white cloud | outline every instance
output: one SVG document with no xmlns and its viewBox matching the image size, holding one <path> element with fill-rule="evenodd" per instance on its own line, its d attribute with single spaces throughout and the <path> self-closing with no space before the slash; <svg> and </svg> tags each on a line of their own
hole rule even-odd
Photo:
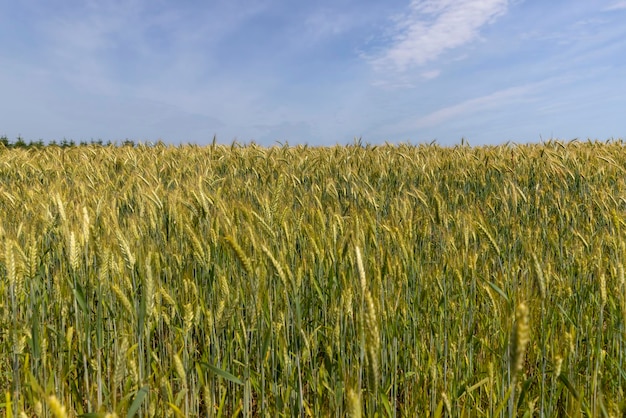
<svg viewBox="0 0 626 418">
<path fill-rule="evenodd" d="M 432 79 L 436 78 L 440 75 L 441 71 L 439 70 L 432 70 L 428 71 L 425 71 L 421 73 L 422 78 L 429 80 Z"/>
<path fill-rule="evenodd" d="M 626 9 L 626 1 L 622 0 L 621 1 L 617 1 L 603 9 L 605 11 L 621 10 Z"/>
<path fill-rule="evenodd" d="M 422 128 L 437 125 L 456 117 L 473 113 L 495 107 L 503 103 L 521 99 L 522 98 L 533 91 L 536 86 L 532 85 L 521 86 L 513 87 L 498 91 L 491 94 L 469 100 L 444 108 L 435 111 L 414 121 L 414 128 Z"/>
<path fill-rule="evenodd" d="M 323 8 L 315 11 L 306 17 L 304 24 L 304 27 L 316 38 L 322 39 L 327 37 L 331 37 L 339 35 L 349 30 L 351 24 L 353 24 L 351 17 L 346 14 L 342 14 L 330 9 L 325 9 Z"/>
<path fill-rule="evenodd" d="M 297 143 L 304 143 L 315 139 L 314 130 L 310 123 L 304 121 L 294 122 L 285 122 L 269 125 L 257 125 L 253 127 L 256 132 L 257 136 L 256 140 L 265 145 L 273 145 L 279 142 L 283 143 L 287 142 L 292 144 Z"/>
<path fill-rule="evenodd" d="M 112 0 L 108 2 L 89 1 L 79 7 L 51 11 L 48 19 L 42 20 L 38 28 L 42 36 L 42 53 L 46 66 L 54 71 L 69 84 L 80 89 L 107 95 L 130 94 L 142 85 L 157 82 L 168 86 L 174 84 L 182 88 L 196 89 L 193 83 L 202 76 L 211 72 L 217 61 L 217 45 L 223 44 L 230 34 L 238 32 L 246 20 L 262 12 L 266 6 L 266 1 L 234 0 L 230 2 L 209 2 L 204 7 L 179 5 L 175 6 L 160 2 L 150 2 L 146 0 Z"/>
<path fill-rule="evenodd" d="M 416 66 L 420 66 L 435 60 L 445 51 L 462 46 L 476 39 L 481 28 L 506 12 L 508 5 L 508 0 L 413 0 L 406 15 L 399 17 L 394 28 L 391 43 L 381 54 L 371 59 L 372 64 L 379 70 L 391 70 L 402 72 Z"/>
<path fill-rule="evenodd" d="M 414 134 L 418 133 L 431 132 L 444 133 L 451 130 L 451 126 L 470 122 L 475 118 L 476 121 L 483 120 L 485 116 L 498 109 L 521 103 L 536 101 L 541 91 L 547 86 L 564 82 L 563 80 L 551 79 L 539 82 L 524 84 L 503 89 L 484 95 L 446 106 L 425 114 L 406 114 L 399 119 L 386 125 L 380 125 L 373 129 L 373 134 L 380 134 L 381 136 Z M 485 125 L 484 129 L 489 128 Z"/>
</svg>

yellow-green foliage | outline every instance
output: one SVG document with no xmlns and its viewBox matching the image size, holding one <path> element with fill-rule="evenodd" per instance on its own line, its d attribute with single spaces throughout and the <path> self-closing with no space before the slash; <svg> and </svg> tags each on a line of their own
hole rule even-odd
<svg viewBox="0 0 626 418">
<path fill-rule="evenodd" d="M 623 276 L 626 253 L 626 148 L 622 142 L 576 142 L 486 147 L 385 146 L 288 147 L 230 146 L 46 147 L 38 149 L 0 149 L 0 392 L 6 396 L 0 414 L 19 416 L 155 416 L 439 416 L 622 415 L 626 369 L 626 284 Z"/>
</svg>

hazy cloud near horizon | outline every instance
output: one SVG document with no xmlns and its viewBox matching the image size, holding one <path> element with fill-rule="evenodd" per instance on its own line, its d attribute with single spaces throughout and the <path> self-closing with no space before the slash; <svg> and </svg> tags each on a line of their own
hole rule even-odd
<svg viewBox="0 0 626 418">
<path fill-rule="evenodd" d="M 141 0 L 99 2 L 95 1 L 28 0 L 0 3 L 0 92 L 0 135 L 29 139 L 124 140 L 209 143 L 215 134 L 220 142 L 296 143 L 323 144 L 347 143 L 360 136 L 366 142 L 421 142 L 458 143 L 463 136 L 473 144 L 536 141 L 552 137 L 564 139 L 626 137 L 622 111 L 626 106 L 626 2 L 609 0 L 593 2 L 578 0 L 546 2 L 511 0 L 393 0 L 386 2 L 343 0 L 295 3 L 278 0 L 186 1 L 177 3 Z"/>
</svg>

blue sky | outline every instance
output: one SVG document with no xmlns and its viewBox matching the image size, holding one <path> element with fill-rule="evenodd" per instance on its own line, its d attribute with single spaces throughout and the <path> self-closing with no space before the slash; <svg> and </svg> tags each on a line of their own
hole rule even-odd
<svg viewBox="0 0 626 418">
<path fill-rule="evenodd" d="M 221 143 L 254 141 L 264 145 L 280 143 L 320 145 L 345 144 L 360 136 L 364 142 L 437 142 L 444 145 L 458 144 L 463 136 L 471 145 L 534 142 L 551 138 L 609 139 L 626 137 L 626 0 L 387 0 L 317 0 L 303 3 L 284 0 L 106 0 L 0 0 L 0 133 L 13 140 L 20 134 L 25 140 L 125 140 L 207 144 L 215 134 Z"/>
</svg>

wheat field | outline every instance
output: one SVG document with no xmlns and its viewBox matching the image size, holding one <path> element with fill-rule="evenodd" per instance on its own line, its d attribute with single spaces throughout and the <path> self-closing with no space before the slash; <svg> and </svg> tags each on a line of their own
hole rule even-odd
<svg viewBox="0 0 626 418">
<path fill-rule="evenodd" d="M 0 147 L 0 413 L 7 417 L 229 417 L 233 416 L 404 417 L 623 416 L 626 358 L 626 147 L 622 141 L 551 141 L 540 144 L 487 146 L 389 145 L 354 145 L 327 147 L 238 145 L 182 145 Z"/>
</svg>

